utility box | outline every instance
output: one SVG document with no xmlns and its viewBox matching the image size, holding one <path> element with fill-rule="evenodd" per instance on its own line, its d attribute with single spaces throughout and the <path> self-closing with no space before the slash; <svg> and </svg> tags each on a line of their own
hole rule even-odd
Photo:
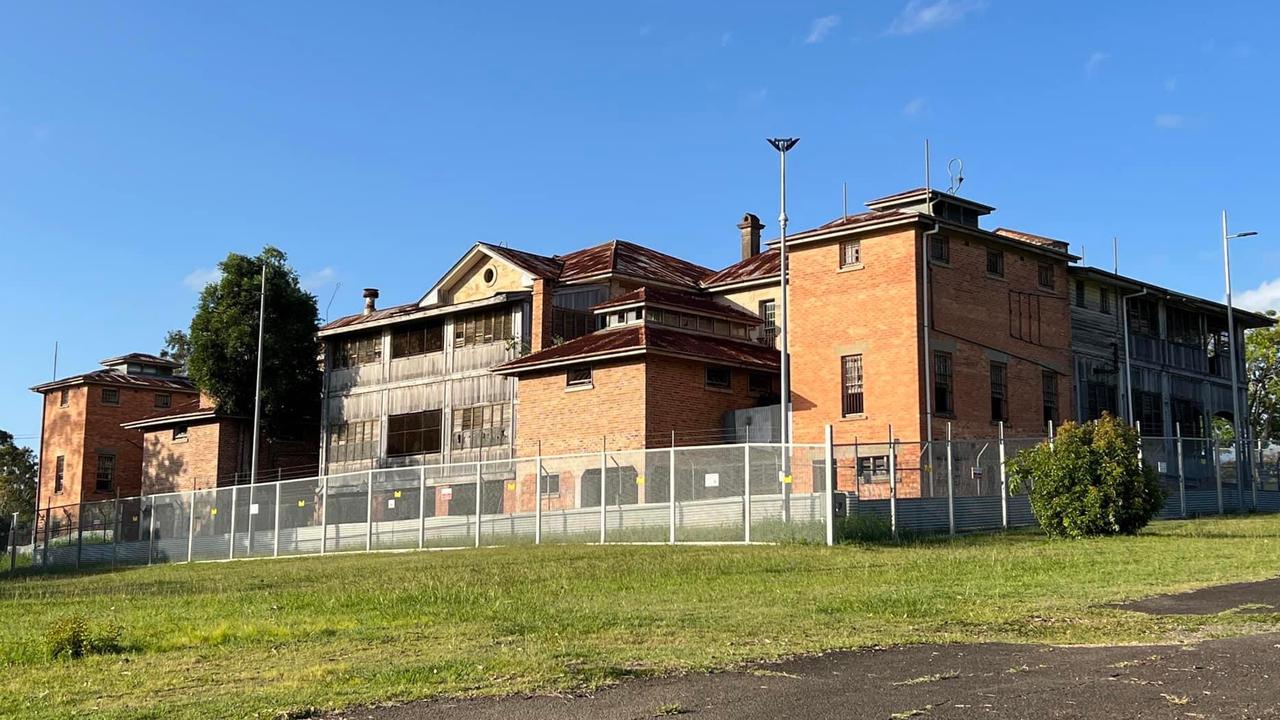
<svg viewBox="0 0 1280 720">
<path fill-rule="evenodd" d="M 848 517 L 852 500 L 850 493 L 837 491 L 832 494 L 832 499 L 834 511 L 833 513 L 835 517 Z"/>
</svg>

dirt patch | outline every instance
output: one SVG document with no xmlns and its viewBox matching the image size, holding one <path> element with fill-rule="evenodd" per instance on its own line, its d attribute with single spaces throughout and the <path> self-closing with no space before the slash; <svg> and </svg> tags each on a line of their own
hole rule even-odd
<svg viewBox="0 0 1280 720">
<path fill-rule="evenodd" d="M 1212 615 L 1232 610 L 1253 614 L 1280 613 L 1280 577 L 1268 580 L 1216 586 L 1185 593 L 1158 596 L 1113 606 L 1122 609 L 1157 615 Z"/>
<path fill-rule="evenodd" d="M 372 718 L 376 720 L 530 720 L 547 718 L 621 720 L 677 715 L 708 720 L 794 718 L 813 720 L 860 718 L 1181 718 L 1280 718 L 1280 684 L 1273 678 L 1280 655 L 1280 632 L 1180 646 L 1070 647 L 995 644 L 927 646 L 835 653 L 758 666 L 741 671 L 630 682 L 586 697 L 536 697 L 444 702 L 430 701 L 395 707 L 348 711 L 334 718 Z"/>
</svg>

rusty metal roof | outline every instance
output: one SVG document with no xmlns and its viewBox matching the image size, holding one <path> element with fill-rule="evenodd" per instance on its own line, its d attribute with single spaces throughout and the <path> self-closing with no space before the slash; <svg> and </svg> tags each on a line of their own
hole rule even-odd
<svg viewBox="0 0 1280 720">
<path fill-rule="evenodd" d="M 479 243 L 512 264 L 536 277 L 548 279 L 555 279 L 559 277 L 563 269 L 563 263 L 559 258 L 545 256 L 514 249 L 509 247 L 484 243 Z"/>
<path fill-rule="evenodd" d="M 646 281 L 686 287 L 696 289 L 701 279 L 712 272 L 710 269 L 628 241 L 614 240 L 605 243 L 557 257 L 563 268 L 558 280 L 567 282 L 611 274 L 617 274 Z"/>
<path fill-rule="evenodd" d="M 102 369 L 64 378 L 29 388 L 33 391 L 42 393 L 55 389 L 78 384 L 109 385 L 127 387 L 146 387 L 183 392 L 197 392 L 194 383 L 186 377 L 176 376 L 132 375 L 110 369 Z"/>
<path fill-rule="evenodd" d="M 778 249 L 772 248 L 729 266 L 704 278 L 701 284 L 705 287 L 711 287 L 730 284 L 772 276 L 776 278 L 780 272 L 780 255 Z"/>
<path fill-rule="evenodd" d="M 581 361 L 647 353 L 686 356 L 728 364 L 775 371 L 780 367 L 779 351 L 772 347 L 748 341 L 689 332 L 669 327 L 644 324 L 638 324 L 598 331 L 550 348 L 510 361 L 494 368 L 494 373 L 517 374 L 529 370 Z"/>
<path fill-rule="evenodd" d="M 102 360 L 98 363 L 105 366 L 134 362 L 143 364 L 158 365 L 173 368 L 181 367 L 181 363 L 168 358 L 164 358 L 153 354 L 135 352 Z"/>
<path fill-rule="evenodd" d="M 389 319 L 421 309 L 417 302 L 404 304 L 380 309 L 368 314 L 358 313 L 341 317 L 322 325 L 319 330 L 328 330 Z"/>
<path fill-rule="evenodd" d="M 1069 252 L 1069 243 L 1059 240 L 1021 231 L 1001 227 L 992 231 L 996 234 L 1023 242 L 1044 247 L 1048 247 L 1065 252 Z"/>
<path fill-rule="evenodd" d="M 614 308 L 637 305 L 649 307 L 662 307 L 688 311 L 698 314 L 714 316 L 748 324 L 757 325 L 763 322 L 759 316 L 715 300 L 710 297 L 689 292 L 648 287 L 642 287 L 596 305 L 591 310 L 598 311 L 607 311 Z"/>
<path fill-rule="evenodd" d="M 174 405 L 169 409 L 148 415 L 142 418 L 120 424 L 127 429 L 139 429 L 148 430 L 152 428 L 164 428 L 176 425 L 205 422 L 209 420 L 226 419 L 244 419 L 243 417 L 226 414 L 218 410 L 216 406 L 202 397 Z"/>
</svg>

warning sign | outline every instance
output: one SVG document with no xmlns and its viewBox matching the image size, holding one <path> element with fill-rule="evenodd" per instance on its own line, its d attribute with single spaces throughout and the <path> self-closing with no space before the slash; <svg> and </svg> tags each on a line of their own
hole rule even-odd
<svg viewBox="0 0 1280 720">
<path fill-rule="evenodd" d="M 396 501 L 394 498 L 390 498 L 387 502 L 388 509 L 394 509 L 396 505 Z"/>
<path fill-rule="evenodd" d="M 445 499 L 451 498 L 452 494 L 452 487 L 443 487 L 440 491 L 440 496 Z"/>
<path fill-rule="evenodd" d="M 719 473 L 708 473 L 704 475 L 704 487 L 719 487 L 720 483 Z"/>
</svg>

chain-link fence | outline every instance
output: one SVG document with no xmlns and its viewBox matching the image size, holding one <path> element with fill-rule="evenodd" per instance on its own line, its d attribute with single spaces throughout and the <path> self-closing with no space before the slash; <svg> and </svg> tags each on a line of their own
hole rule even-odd
<svg viewBox="0 0 1280 720">
<path fill-rule="evenodd" d="M 10 567 L 75 568 L 371 551 L 555 543 L 736 543 L 790 541 L 823 542 L 832 538 L 827 480 L 828 445 L 741 444 L 620 451 L 370 470 L 343 474 L 112 500 L 39 510 L 37 527 L 16 527 L 9 535 Z"/>
</svg>

